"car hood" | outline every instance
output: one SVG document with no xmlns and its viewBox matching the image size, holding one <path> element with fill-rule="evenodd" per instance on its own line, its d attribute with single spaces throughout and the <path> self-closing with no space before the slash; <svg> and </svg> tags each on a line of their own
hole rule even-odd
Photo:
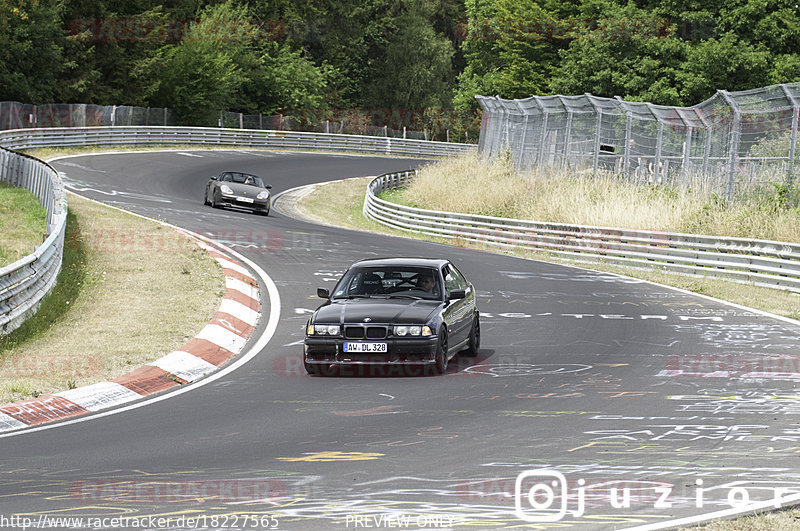
<svg viewBox="0 0 800 531">
<path fill-rule="evenodd" d="M 330 303 L 319 308 L 315 313 L 314 322 L 331 324 L 362 323 L 368 318 L 372 323 L 381 324 L 424 324 L 443 304 L 439 301 L 400 299 L 388 299 L 374 298 L 372 299 L 357 299 L 335 300 Z"/>
<path fill-rule="evenodd" d="M 244 184 L 242 183 L 224 182 L 224 184 L 230 187 L 236 195 L 247 197 L 256 197 L 259 193 L 263 192 L 268 191 L 266 188 L 262 188 L 257 186 Z"/>
</svg>

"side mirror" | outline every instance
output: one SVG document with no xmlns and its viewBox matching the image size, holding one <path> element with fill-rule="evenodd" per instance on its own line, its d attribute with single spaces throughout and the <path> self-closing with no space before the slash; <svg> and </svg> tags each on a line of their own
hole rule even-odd
<svg viewBox="0 0 800 531">
<path fill-rule="evenodd" d="M 210 178 L 210 180 L 214 181 L 218 180 L 218 176 L 214 175 L 213 174 Z"/>
<path fill-rule="evenodd" d="M 324 288 L 317 288 L 317 296 L 320 298 L 328 299 L 330 298 L 330 294 L 328 289 Z"/>
<path fill-rule="evenodd" d="M 272 185 L 267 184 L 265 187 L 267 189 L 272 189 Z"/>
<path fill-rule="evenodd" d="M 464 299 L 466 296 L 466 290 L 462 289 L 455 289 L 450 291 L 449 296 L 449 300 L 453 300 Z"/>
</svg>

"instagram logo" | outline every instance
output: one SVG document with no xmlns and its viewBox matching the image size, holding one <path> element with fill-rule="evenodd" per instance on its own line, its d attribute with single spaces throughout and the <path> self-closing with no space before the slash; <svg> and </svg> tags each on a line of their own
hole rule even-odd
<svg viewBox="0 0 800 531">
<path fill-rule="evenodd" d="M 519 519 L 529 522 L 553 522 L 561 520 L 567 513 L 567 504 L 568 498 L 566 477 L 558 471 L 538 469 L 540 470 L 525 471 L 517 476 L 514 489 L 515 513 Z M 558 508 L 556 512 L 552 513 L 556 500 L 558 500 Z M 523 501 L 527 501 L 527 505 L 523 508 Z"/>
</svg>

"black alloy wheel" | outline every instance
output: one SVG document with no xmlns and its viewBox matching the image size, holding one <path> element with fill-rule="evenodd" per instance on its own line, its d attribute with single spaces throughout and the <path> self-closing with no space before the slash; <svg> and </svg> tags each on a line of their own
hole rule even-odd
<svg viewBox="0 0 800 531">
<path fill-rule="evenodd" d="M 439 340 L 435 357 L 435 373 L 440 375 L 446 373 L 448 364 L 448 338 L 446 329 L 443 324 L 439 337 Z"/>
<path fill-rule="evenodd" d="M 472 327 L 470 331 L 468 346 L 463 352 L 464 356 L 472 357 L 477 356 L 480 348 L 480 321 L 477 312 L 473 320 Z"/>
</svg>

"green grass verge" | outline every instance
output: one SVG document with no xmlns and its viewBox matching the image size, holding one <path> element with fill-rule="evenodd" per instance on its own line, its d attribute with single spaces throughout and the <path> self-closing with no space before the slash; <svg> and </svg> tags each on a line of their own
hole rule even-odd
<svg viewBox="0 0 800 531">
<path fill-rule="evenodd" d="M 13 186 L 4 182 L 0 182 L 0 267 L 10 264 L 32 253 L 35 246 L 42 244 L 46 221 L 46 211 L 40 204 L 36 196 L 27 190 Z"/>
<path fill-rule="evenodd" d="M 42 336 L 52 325 L 62 319 L 70 308 L 69 303 L 75 300 L 87 276 L 86 249 L 81 237 L 79 217 L 73 211 L 68 209 L 65 239 L 63 254 L 62 267 L 53 290 L 43 299 L 36 313 L 9 335 L 0 337 L 0 356 L 27 342 Z"/>
<path fill-rule="evenodd" d="M 205 326 L 217 310 L 224 291 L 224 276 L 219 266 L 207 253 L 178 232 L 159 224 L 70 194 L 63 264 L 55 288 L 43 301 L 37 313 L 11 334 L 0 338 L 0 403 L 6 403 L 112 379 L 179 348 Z"/>
</svg>

